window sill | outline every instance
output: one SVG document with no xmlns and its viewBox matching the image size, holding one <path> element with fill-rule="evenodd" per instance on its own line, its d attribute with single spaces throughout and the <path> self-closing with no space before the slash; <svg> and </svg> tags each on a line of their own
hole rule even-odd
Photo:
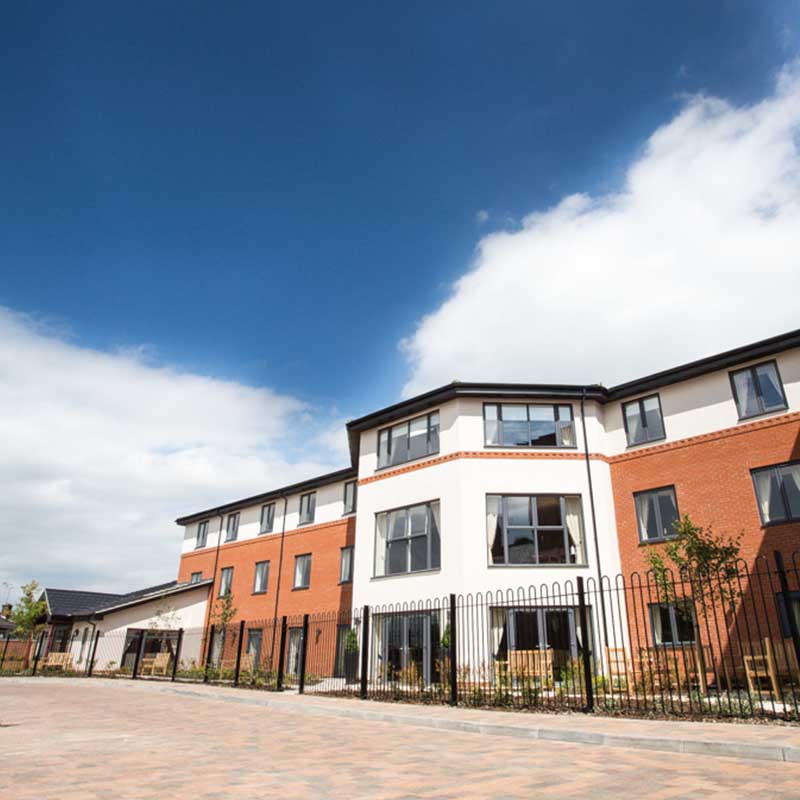
<svg viewBox="0 0 800 800">
<path fill-rule="evenodd" d="M 273 530 L 269 530 L 267 531 L 259 531 L 258 536 L 263 536 L 268 535 L 273 533 Z"/>
<path fill-rule="evenodd" d="M 306 521 L 298 522 L 297 528 L 302 527 L 309 526 L 314 524 L 314 520 L 308 520 Z"/>
<path fill-rule="evenodd" d="M 639 540 L 639 546 L 642 547 L 650 545 L 658 544 L 662 544 L 671 541 L 673 541 L 678 537 L 674 536 L 670 536 L 668 537 L 662 537 L 644 540 Z"/>
<path fill-rule="evenodd" d="M 441 453 L 437 450 L 436 452 L 426 454 L 422 456 L 395 464 L 390 464 L 376 467 L 375 472 L 376 473 L 384 471 L 403 467 L 405 465 L 421 461 L 425 459 L 436 457 Z"/>
<path fill-rule="evenodd" d="M 254 591 L 250 594 L 255 595 L 265 595 L 267 594 L 267 590 L 263 590 L 265 591 Z"/>
<path fill-rule="evenodd" d="M 739 416 L 738 421 L 741 422 L 747 422 L 751 420 L 788 410 L 788 404 L 785 405 L 754 414 L 743 416 Z"/>
<path fill-rule="evenodd" d="M 665 441 L 667 438 L 666 434 L 660 437 L 639 442 L 633 443 L 627 442 L 626 449 L 628 450 L 654 444 L 656 443 Z"/>
<path fill-rule="evenodd" d="M 203 544 L 205 545 L 197 545 L 193 548 L 193 552 L 194 551 L 202 550 L 207 548 L 207 545 Z"/>
<path fill-rule="evenodd" d="M 419 570 L 407 572 L 387 574 L 388 575 L 375 575 L 370 578 L 371 581 L 381 581 L 389 579 L 404 578 L 421 575 L 429 575 L 439 573 L 441 572 L 441 568 L 433 568 L 431 569 Z"/>
<path fill-rule="evenodd" d="M 309 590 L 310 586 L 301 586 L 297 587 L 292 587 L 292 591 L 304 591 Z"/>
<path fill-rule="evenodd" d="M 488 564 L 488 569 L 550 569 L 548 568 L 559 569 L 569 568 L 576 569 L 586 569 L 590 566 L 585 563 L 580 563 L 568 564 Z"/>
<path fill-rule="evenodd" d="M 564 446 L 555 445 L 551 446 L 527 445 L 516 445 L 490 444 L 485 442 L 484 445 L 485 449 L 498 450 L 510 450 L 514 451 L 519 450 L 543 450 L 547 451 L 560 450 L 578 450 L 578 445 Z"/>
</svg>

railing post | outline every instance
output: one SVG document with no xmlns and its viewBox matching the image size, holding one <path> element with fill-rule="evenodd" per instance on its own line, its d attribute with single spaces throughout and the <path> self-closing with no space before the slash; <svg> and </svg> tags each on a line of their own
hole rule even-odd
<svg viewBox="0 0 800 800">
<path fill-rule="evenodd" d="M 146 640 L 146 631 L 142 630 L 140 633 L 140 637 L 135 656 L 132 674 L 132 679 L 137 679 L 140 664 Z"/>
<path fill-rule="evenodd" d="M 283 686 L 285 662 L 285 655 L 287 632 L 287 618 L 284 614 L 281 623 L 280 646 L 278 662 L 278 669 L 276 679 L 276 691 L 283 691 Z"/>
<path fill-rule="evenodd" d="M 34 662 L 32 672 L 32 676 L 36 675 L 37 668 L 41 653 L 45 631 L 42 631 L 38 639 L 35 652 L 34 658 Z"/>
<path fill-rule="evenodd" d="M 215 625 L 212 623 L 209 628 L 208 633 L 208 638 L 206 648 L 206 657 L 205 661 L 203 683 L 208 683 L 208 673 L 212 656 L 213 647 L 214 641 Z"/>
<path fill-rule="evenodd" d="M 308 640 L 309 615 L 305 613 L 303 617 L 300 661 L 299 670 L 298 694 L 303 694 L 305 686 L 307 646 Z"/>
<path fill-rule="evenodd" d="M 182 646 L 184 631 L 181 627 L 178 631 L 178 635 L 176 643 L 176 651 L 174 657 L 171 679 L 172 682 L 175 682 Z"/>
<path fill-rule="evenodd" d="M 234 687 L 238 687 L 239 681 L 244 633 L 245 621 L 241 619 L 239 629 L 239 638 L 235 666 L 234 683 Z"/>
<path fill-rule="evenodd" d="M 586 602 L 585 596 L 584 581 L 583 576 L 577 576 L 577 586 L 579 606 L 579 618 L 581 627 L 583 642 L 583 647 L 582 658 L 583 664 L 584 682 L 586 690 L 586 705 L 583 711 L 592 712 L 594 707 L 594 695 L 589 633 Z"/>
<path fill-rule="evenodd" d="M 450 685 L 450 704 L 455 706 L 458 702 L 457 665 L 457 625 L 456 618 L 457 614 L 456 605 L 456 594 L 450 593 L 450 609 L 449 613 L 450 617 L 450 673 L 449 677 Z"/>
<path fill-rule="evenodd" d="M 800 665 L 800 631 L 798 628 L 798 622 L 795 616 L 783 558 L 782 554 L 776 550 L 774 556 L 778 573 L 784 604 L 784 609 L 788 620 L 789 628 L 797 661 Z"/>
<path fill-rule="evenodd" d="M 95 630 L 95 633 L 93 645 L 91 649 L 91 653 L 90 660 L 87 666 L 87 677 L 91 677 L 93 671 L 100 632 L 99 630 Z"/>
<path fill-rule="evenodd" d="M 362 615 L 362 638 L 361 665 L 360 698 L 366 700 L 367 696 L 369 661 L 369 606 L 364 605 Z"/>
<path fill-rule="evenodd" d="M 0 669 L 2 669 L 5 659 L 10 639 L 6 638 L 4 645 L 2 656 L 0 656 Z"/>
</svg>

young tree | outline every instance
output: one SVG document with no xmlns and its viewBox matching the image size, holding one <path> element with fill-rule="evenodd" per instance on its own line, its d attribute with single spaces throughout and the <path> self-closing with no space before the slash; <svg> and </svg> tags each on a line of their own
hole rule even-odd
<svg viewBox="0 0 800 800">
<path fill-rule="evenodd" d="M 32 635 L 40 630 L 47 612 L 47 607 L 44 599 L 36 600 L 39 588 L 38 581 L 33 580 L 21 587 L 21 596 L 11 613 L 11 620 L 16 624 L 16 633 L 21 636 Z"/>
</svg>

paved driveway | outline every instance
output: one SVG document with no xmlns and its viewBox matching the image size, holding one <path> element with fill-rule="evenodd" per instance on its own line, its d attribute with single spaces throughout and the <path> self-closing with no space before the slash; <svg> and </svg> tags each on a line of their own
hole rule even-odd
<svg viewBox="0 0 800 800">
<path fill-rule="evenodd" d="M 217 799 L 226 798 L 459 798 L 620 798 L 800 798 L 800 765 L 537 741 L 426 729 L 393 723 L 313 716 L 245 704 L 248 692 L 232 692 L 225 697 L 174 694 L 144 684 L 38 680 L 16 683 L 0 680 L 0 798 L 82 800 L 89 798 L 161 800 L 168 798 Z"/>
</svg>

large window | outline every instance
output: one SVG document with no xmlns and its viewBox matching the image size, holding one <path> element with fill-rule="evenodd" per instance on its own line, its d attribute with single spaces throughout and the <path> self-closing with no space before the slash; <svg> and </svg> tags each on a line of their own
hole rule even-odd
<svg viewBox="0 0 800 800">
<path fill-rule="evenodd" d="M 223 597 L 231 593 L 232 589 L 233 571 L 233 567 L 226 567 L 221 569 L 220 575 L 220 579 L 218 596 Z"/>
<path fill-rule="evenodd" d="M 485 404 L 484 411 L 485 443 L 490 446 L 523 447 L 557 447 L 570 448 L 576 446 L 575 432 L 571 405 L 535 404 Z"/>
<path fill-rule="evenodd" d="M 349 481 L 344 484 L 344 494 L 343 498 L 344 514 L 351 514 L 356 511 L 357 495 L 357 481 Z"/>
<path fill-rule="evenodd" d="M 299 524 L 310 524 L 314 522 L 315 514 L 316 496 L 316 492 L 312 492 L 300 496 L 299 520 Z"/>
<path fill-rule="evenodd" d="M 270 561 L 262 561 L 255 564 L 254 584 L 253 593 L 256 594 L 266 593 L 268 586 L 269 569 Z"/>
<path fill-rule="evenodd" d="M 534 495 L 487 495 L 487 527 L 489 563 L 495 565 L 541 565 L 582 564 L 584 560 L 581 496 Z"/>
<path fill-rule="evenodd" d="M 440 511 L 439 501 L 430 502 L 380 513 L 376 516 L 375 575 L 380 576 L 407 573 L 439 568 L 440 564 Z"/>
<path fill-rule="evenodd" d="M 800 520 L 800 461 L 797 461 L 754 470 L 752 473 L 762 524 Z"/>
<path fill-rule="evenodd" d="M 348 546 L 341 548 L 340 565 L 340 583 L 347 583 L 352 582 L 353 576 L 353 546 Z"/>
<path fill-rule="evenodd" d="M 206 520 L 198 523 L 195 548 L 202 548 L 206 546 L 208 533 L 208 528 L 209 522 Z"/>
<path fill-rule="evenodd" d="M 738 370 L 730 373 L 730 377 L 734 399 L 738 410 L 739 418 L 743 419 L 786 408 L 787 404 L 776 362 L 771 361 Z"/>
<path fill-rule="evenodd" d="M 378 467 L 382 467 L 399 464 L 439 452 L 439 415 L 437 411 L 427 415 L 419 417 L 379 431 L 378 438 Z"/>
<path fill-rule="evenodd" d="M 238 512 L 229 514 L 227 518 L 225 542 L 235 541 L 238 535 L 238 531 L 240 514 Z"/>
<path fill-rule="evenodd" d="M 311 564 L 312 558 L 311 554 L 297 555 L 295 559 L 294 586 L 295 589 L 306 589 L 310 587 Z"/>
<path fill-rule="evenodd" d="M 275 503 L 269 503 L 261 507 L 260 528 L 260 534 L 271 533 L 274 525 Z"/>
<path fill-rule="evenodd" d="M 650 610 L 654 641 L 655 645 L 670 645 L 695 644 L 695 630 L 692 609 L 690 603 L 680 601 L 676 603 L 658 603 L 650 605 Z"/>
<path fill-rule="evenodd" d="M 659 396 L 653 395 L 622 404 L 623 417 L 627 438 L 628 445 L 634 445 L 663 439 L 665 434 Z"/>
<path fill-rule="evenodd" d="M 640 492 L 634 494 L 640 541 L 644 542 L 661 540 L 677 535 L 674 525 L 679 518 L 674 486 L 670 486 L 657 489 Z"/>
</svg>

